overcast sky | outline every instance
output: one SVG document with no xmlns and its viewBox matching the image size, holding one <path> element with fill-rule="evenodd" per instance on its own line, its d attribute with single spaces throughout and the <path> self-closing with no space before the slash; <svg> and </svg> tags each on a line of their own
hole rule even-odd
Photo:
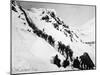
<svg viewBox="0 0 100 75">
<path fill-rule="evenodd" d="M 24 1 L 20 1 L 21 6 L 26 9 L 33 8 L 46 8 L 55 9 L 58 17 L 59 15 L 64 21 L 67 25 L 70 25 L 75 27 L 78 26 L 82 26 L 83 25 L 90 20 L 94 18 L 95 18 L 95 6 L 90 6 L 76 5 L 62 4 L 49 3 L 35 2 L 31 2 L 27 1 L 29 2 Z"/>
</svg>

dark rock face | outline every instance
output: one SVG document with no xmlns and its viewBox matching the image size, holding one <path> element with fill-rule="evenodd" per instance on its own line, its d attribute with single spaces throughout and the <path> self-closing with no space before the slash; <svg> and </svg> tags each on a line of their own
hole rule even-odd
<svg viewBox="0 0 100 75">
<path fill-rule="evenodd" d="M 12 5 L 12 10 L 16 12 L 17 12 L 16 8 L 13 6 Z"/>
<path fill-rule="evenodd" d="M 14 0 L 11 0 L 11 4 L 15 6 L 16 5 Z"/>
<path fill-rule="evenodd" d="M 47 14 L 46 16 L 42 17 L 42 20 L 46 20 L 44 21 L 49 22 L 49 18 Z"/>
<path fill-rule="evenodd" d="M 70 46 L 66 46 L 60 42 L 58 42 L 58 50 L 62 55 L 66 54 L 65 55 L 68 60 L 69 57 L 72 62 L 73 52 L 70 48 Z"/>
</svg>

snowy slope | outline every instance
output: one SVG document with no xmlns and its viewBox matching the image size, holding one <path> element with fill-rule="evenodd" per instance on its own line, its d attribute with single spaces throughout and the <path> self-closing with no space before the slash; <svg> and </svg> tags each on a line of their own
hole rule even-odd
<svg viewBox="0 0 100 75">
<path fill-rule="evenodd" d="M 59 50 L 59 42 L 65 46 L 70 46 L 70 47 L 73 52 L 73 58 L 81 56 L 84 52 L 87 52 L 91 58 L 94 64 L 95 64 L 95 50 L 86 44 L 82 42 L 82 41 L 78 35 L 73 31 L 75 30 L 71 30 L 70 27 L 65 24 L 64 23 L 60 18 L 56 16 L 56 13 L 54 9 L 47 9 L 39 8 L 41 9 L 32 8 L 27 10 L 22 8 L 19 4 L 18 6 L 15 2 L 13 2 L 12 7 L 12 45 L 12 64 L 13 73 L 28 72 L 40 72 L 51 71 L 68 70 L 72 70 L 72 69 L 70 65 L 72 64 L 70 63 L 69 67 L 65 68 L 58 68 L 56 65 L 52 64 L 51 63 L 52 57 L 56 55 L 57 54 L 59 55 L 59 59 L 61 59 L 61 63 L 65 60 L 65 56 Z M 70 58 L 69 61 L 71 62 Z M 20 71 L 19 69 L 20 67 Z"/>
<path fill-rule="evenodd" d="M 64 57 L 62 56 L 49 45 L 43 40 L 35 35 L 36 34 L 31 33 L 28 31 L 26 30 L 30 30 L 32 29 L 28 27 L 27 22 L 26 20 L 25 22 L 25 17 L 22 15 L 20 14 L 23 12 L 19 11 L 17 14 L 15 11 L 12 11 L 12 45 L 13 43 L 12 48 L 12 73 L 23 73 L 27 72 L 25 73 L 32 72 L 39 72 L 43 71 L 41 72 L 50 71 L 56 71 L 61 69 L 57 69 L 59 68 L 55 65 L 50 64 L 51 58 L 51 56 L 55 56 L 53 55 L 58 54 L 62 57 L 59 58 L 64 59 Z M 18 18 L 20 15 L 21 19 Z M 26 23 L 26 25 L 23 24 Z M 16 8 L 17 10 L 17 5 Z M 44 45 L 41 45 L 42 44 Z"/>
</svg>

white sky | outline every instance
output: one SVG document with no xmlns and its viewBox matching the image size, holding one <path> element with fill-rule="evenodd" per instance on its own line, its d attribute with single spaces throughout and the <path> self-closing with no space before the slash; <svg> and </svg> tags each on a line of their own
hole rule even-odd
<svg viewBox="0 0 100 75">
<path fill-rule="evenodd" d="M 47 3 L 35 2 L 30 2 L 20 1 L 22 7 L 23 5 L 23 8 L 28 9 L 29 8 L 33 8 L 31 7 L 36 8 L 46 8 L 55 9 L 58 17 L 59 15 L 64 21 L 67 25 L 70 25 L 75 27 L 83 25 L 90 20 L 94 18 L 95 18 L 95 6 L 90 6 L 76 5 L 62 4 Z"/>
</svg>

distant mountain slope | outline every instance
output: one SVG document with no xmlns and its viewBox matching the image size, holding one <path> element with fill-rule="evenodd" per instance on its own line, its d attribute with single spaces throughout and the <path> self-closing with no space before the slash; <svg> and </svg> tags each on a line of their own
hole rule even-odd
<svg viewBox="0 0 100 75">
<path fill-rule="evenodd" d="M 94 41 L 95 43 L 95 19 L 91 19 L 91 20 L 84 24 L 82 26 L 79 31 L 81 33 L 79 35 L 82 39 L 83 40 L 86 42 L 89 42 Z"/>
</svg>

